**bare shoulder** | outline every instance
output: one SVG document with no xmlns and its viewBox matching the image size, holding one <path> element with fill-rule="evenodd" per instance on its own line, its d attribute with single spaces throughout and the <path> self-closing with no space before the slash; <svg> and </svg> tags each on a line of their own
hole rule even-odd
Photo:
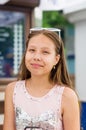
<svg viewBox="0 0 86 130">
<path fill-rule="evenodd" d="M 65 87 L 64 91 L 63 96 L 66 100 L 78 100 L 78 96 L 74 90 L 68 87 Z"/>
<path fill-rule="evenodd" d="M 80 113 L 79 104 L 79 100 L 77 95 L 75 91 L 70 88 L 66 87 L 65 87 L 62 97 L 62 110 L 61 108 L 63 117 L 64 129 L 67 130 L 80 130 Z"/>
<path fill-rule="evenodd" d="M 74 90 L 70 88 L 66 87 L 65 88 L 63 94 L 62 100 L 62 104 L 63 108 L 67 108 L 67 104 L 69 106 L 73 106 L 77 104 L 78 104 L 78 96 Z"/>
<path fill-rule="evenodd" d="M 12 94 L 17 81 L 15 81 L 10 83 L 6 86 L 5 93 L 9 93 L 10 94 L 11 92 Z"/>
</svg>

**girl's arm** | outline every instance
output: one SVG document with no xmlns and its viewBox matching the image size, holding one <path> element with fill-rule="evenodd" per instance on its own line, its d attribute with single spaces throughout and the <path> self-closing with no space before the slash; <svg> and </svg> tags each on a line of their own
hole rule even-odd
<svg viewBox="0 0 86 130">
<path fill-rule="evenodd" d="M 73 90 L 69 88 L 66 87 L 63 94 L 62 102 L 63 116 L 63 122 L 64 130 L 80 130 L 80 113 L 78 100 L 77 96 Z"/>
<path fill-rule="evenodd" d="M 13 91 L 15 84 L 15 82 L 12 83 L 11 83 L 6 87 L 5 94 L 5 100 L 4 113 L 4 123 L 3 130 L 16 130 L 15 125 L 15 119 L 14 112 L 13 99 Z"/>
</svg>

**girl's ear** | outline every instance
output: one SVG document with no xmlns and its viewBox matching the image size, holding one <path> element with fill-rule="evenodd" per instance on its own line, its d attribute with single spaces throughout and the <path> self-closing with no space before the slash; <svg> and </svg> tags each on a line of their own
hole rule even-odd
<svg viewBox="0 0 86 130">
<path fill-rule="evenodd" d="M 56 65 L 58 63 L 60 59 L 60 55 L 58 55 L 60 54 L 56 55 Z"/>
</svg>

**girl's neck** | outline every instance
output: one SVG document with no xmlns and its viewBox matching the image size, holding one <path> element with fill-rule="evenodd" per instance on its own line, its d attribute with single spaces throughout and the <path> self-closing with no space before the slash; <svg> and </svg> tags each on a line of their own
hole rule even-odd
<svg viewBox="0 0 86 130">
<path fill-rule="evenodd" d="M 28 87 L 29 85 L 32 89 L 34 86 L 34 89 L 42 89 L 40 88 L 44 89 L 42 88 L 46 89 L 50 89 L 54 84 L 49 82 L 49 79 L 45 77 L 41 78 L 42 77 L 34 77 L 36 78 L 32 77 L 27 81 Z"/>
<path fill-rule="evenodd" d="M 53 89 L 54 84 L 50 83 L 48 79 L 47 78 L 43 78 L 39 77 L 40 78 L 36 77 L 37 78 L 31 77 L 30 79 L 26 80 L 26 87 L 30 95 L 34 96 L 35 97 L 41 97 L 47 94 L 52 87 Z"/>
</svg>

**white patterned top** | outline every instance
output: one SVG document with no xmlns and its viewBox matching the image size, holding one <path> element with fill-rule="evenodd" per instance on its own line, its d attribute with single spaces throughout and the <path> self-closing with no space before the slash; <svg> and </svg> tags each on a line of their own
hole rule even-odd
<svg viewBox="0 0 86 130">
<path fill-rule="evenodd" d="M 63 130 L 62 120 L 61 109 L 61 104 L 62 96 L 64 89 L 64 87 L 62 86 L 55 85 L 45 96 L 41 97 L 40 98 L 31 96 L 27 90 L 25 86 L 25 80 L 21 81 L 18 81 L 16 84 L 14 89 L 13 100 L 15 111 L 16 130 Z"/>
</svg>

